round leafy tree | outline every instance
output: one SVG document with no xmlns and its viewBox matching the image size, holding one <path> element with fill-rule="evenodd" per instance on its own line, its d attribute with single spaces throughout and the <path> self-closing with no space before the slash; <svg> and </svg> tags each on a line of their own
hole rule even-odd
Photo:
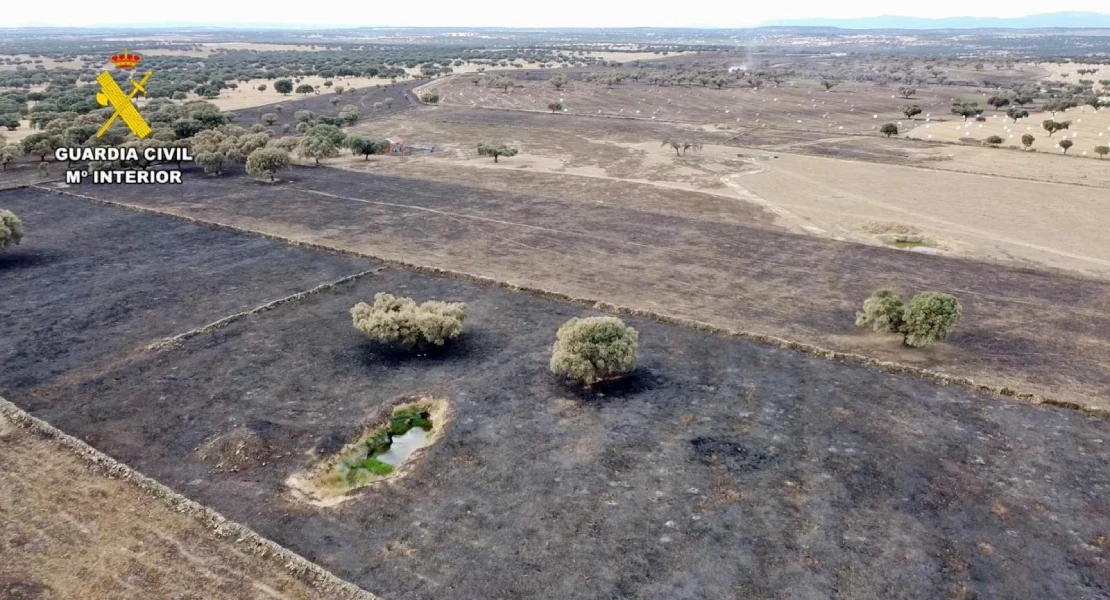
<svg viewBox="0 0 1110 600">
<path fill-rule="evenodd" d="M 513 146 L 504 144 L 479 144 L 478 151 L 479 156 L 492 156 L 495 163 L 498 162 L 498 158 L 502 156 L 509 157 L 515 156 L 518 152 L 517 148 Z"/>
<path fill-rule="evenodd" d="M 900 332 L 902 327 L 904 306 L 901 297 L 895 292 L 889 289 L 882 289 L 877 291 L 864 301 L 862 311 L 857 313 L 856 325 L 862 327 L 869 327 L 874 331 L 884 333 L 895 333 Z"/>
<path fill-rule="evenodd" d="M 955 328 L 961 316 L 962 308 L 957 299 L 952 295 L 935 292 L 923 292 L 915 296 L 904 310 L 902 330 L 905 345 L 913 347 L 924 347 L 947 338 Z"/>
<path fill-rule="evenodd" d="M 290 156 L 288 152 L 279 148 L 273 147 L 263 147 L 253 150 L 249 155 L 246 162 L 246 169 L 247 173 L 255 176 L 268 176 L 270 181 L 274 181 L 274 176 L 276 172 L 289 166 L 290 162 Z"/>
<path fill-rule="evenodd" d="M 624 376 L 632 372 L 636 366 L 638 346 L 638 332 L 615 317 L 599 317 L 573 318 L 562 325 L 557 332 L 550 365 L 551 371 L 587 385 Z"/>
<path fill-rule="evenodd" d="M 382 343 L 398 344 L 408 349 L 417 348 L 426 349 L 432 346 L 444 346 L 447 341 L 456 339 L 461 335 L 466 307 L 465 303 L 451 303 L 439 301 L 428 301 L 418 305 L 412 298 L 396 297 L 387 293 L 377 293 L 372 305 L 362 301 L 350 309 L 355 328 Z"/>
<path fill-rule="evenodd" d="M 0 209 L 0 250 L 20 243 L 24 235 L 21 220 L 13 213 L 7 210 Z"/>
</svg>

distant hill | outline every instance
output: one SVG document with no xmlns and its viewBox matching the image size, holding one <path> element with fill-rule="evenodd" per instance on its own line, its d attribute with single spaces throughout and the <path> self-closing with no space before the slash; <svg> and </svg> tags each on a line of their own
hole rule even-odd
<svg viewBox="0 0 1110 600">
<path fill-rule="evenodd" d="M 1110 28 L 1110 13 L 1076 12 L 1059 12 L 1014 18 L 976 17 L 923 18 L 895 16 L 883 16 L 849 19 L 815 19 L 777 20 L 765 22 L 761 26 L 792 27 L 830 27 L 850 29 L 967 29 L 990 28 L 1032 29 L 1049 28 Z"/>
</svg>

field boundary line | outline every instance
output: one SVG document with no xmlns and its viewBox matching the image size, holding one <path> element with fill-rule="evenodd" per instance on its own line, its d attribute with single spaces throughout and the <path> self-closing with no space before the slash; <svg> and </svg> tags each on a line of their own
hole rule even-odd
<svg viewBox="0 0 1110 600">
<path fill-rule="evenodd" d="M 658 322 L 686 327 L 708 333 L 775 347 L 847 364 L 854 364 L 893 374 L 904 374 L 940 385 L 957 385 L 976 392 L 1011 398 L 1027 404 L 1051 406 L 1070 409 L 1092 416 L 1110 418 L 1110 409 L 1072 401 L 1058 399 L 1005 386 L 977 383 L 970 377 L 953 375 L 939 371 L 891 361 L 881 360 L 855 353 L 829 349 L 813 344 L 756 332 L 729 328 L 705 322 L 632 307 L 622 306 L 598 299 L 574 296 L 566 293 L 510 282 L 476 274 L 372 255 L 368 253 L 285 237 L 262 231 L 197 218 L 133 204 L 98 198 L 61 190 L 37 187 L 39 191 L 77 198 L 94 203 L 173 218 L 194 224 L 243 233 L 284 242 L 295 246 L 375 260 L 384 264 L 530 294 L 543 298 L 567 302 L 601 311 L 650 319 Z"/>
<path fill-rule="evenodd" d="M 320 292 L 326 291 L 355 280 L 381 271 L 386 267 L 378 267 L 320 284 L 314 287 L 258 306 L 252 309 L 232 314 L 200 327 L 167 337 L 152 343 L 143 348 L 144 351 L 162 351 L 180 347 L 184 341 L 225 327 L 239 320 L 267 312 L 285 304 L 298 301 Z"/>
<path fill-rule="evenodd" d="M 23 410 L 5 398 L 0 397 L 0 415 L 20 427 L 52 441 L 100 470 L 102 475 L 127 482 L 149 496 L 160 501 L 176 512 L 185 514 L 197 520 L 207 529 L 251 554 L 277 564 L 297 578 L 331 598 L 339 600 L 383 600 L 345 580 L 294 552 L 259 534 L 245 525 L 230 520 L 218 512 L 178 493 L 167 486 L 153 479 Z"/>
</svg>

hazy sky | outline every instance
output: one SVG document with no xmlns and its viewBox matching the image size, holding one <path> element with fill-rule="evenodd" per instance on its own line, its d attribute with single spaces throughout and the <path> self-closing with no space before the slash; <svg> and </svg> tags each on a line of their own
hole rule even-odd
<svg viewBox="0 0 1110 600">
<path fill-rule="evenodd" d="M 818 17 L 849 18 L 892 14 L 921 17 L 979 16 L 1012 17 L 1047 12 L 1070 11 L 1108 11 L 1105 0 L 1067 0 L 1049 5 L 1029 1 L 968 3 L 963 0 L 937 0 L 913 4 L 892 4 L 887 0 L 854 0 L 850 2 L 818 2 L 811 0 L 788 2 L 745 2 L 717 0 L 564 0 L 560 2 L 530 2 L 435 0 L 396 2 L 333 0 L 319 3 L 291 2 L 266 3 L 219 0 L 143 0 L 131 3 L 54 0 L 43 3 L 14 0 L 5 3 L 3 26 L 46 25 L 73 26 L 174 23 L 343 25 L 347 26 L 422 26 L 593 27 L 628 26 L 665 27 L 698 26 L 733 27 L 755 26 L 767 20 Z M 129 13 L 120 10 L 124 4 L 137 8 Z"/>
</svg>

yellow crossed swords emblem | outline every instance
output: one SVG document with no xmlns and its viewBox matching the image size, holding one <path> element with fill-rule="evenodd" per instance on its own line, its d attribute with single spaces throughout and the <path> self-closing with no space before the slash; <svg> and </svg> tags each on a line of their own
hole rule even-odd
<svg viewBox="0 0 1110 600">
<path fill-rule="evenodd" d="M 110 103 L 116 111 L 95 135 L 99 138 L 104 134 L 117 117 L 121 117 L 125 123 L 134 134 L 140 138 L 144 138 L 151 133 L 151 129 L 131 101 L 138 92 L 146 93 L 144 85 L 153 73 L 148 71 L 139 82 L 129 81 L 133 87 L 131 92 L 125 95 L 115 81 L 107 71 L 104 71 L 96 78 L 101 87 L 102 92 L 97 93 L 96 98 L 99 105 L 107 107 Z"/>
</svg>

